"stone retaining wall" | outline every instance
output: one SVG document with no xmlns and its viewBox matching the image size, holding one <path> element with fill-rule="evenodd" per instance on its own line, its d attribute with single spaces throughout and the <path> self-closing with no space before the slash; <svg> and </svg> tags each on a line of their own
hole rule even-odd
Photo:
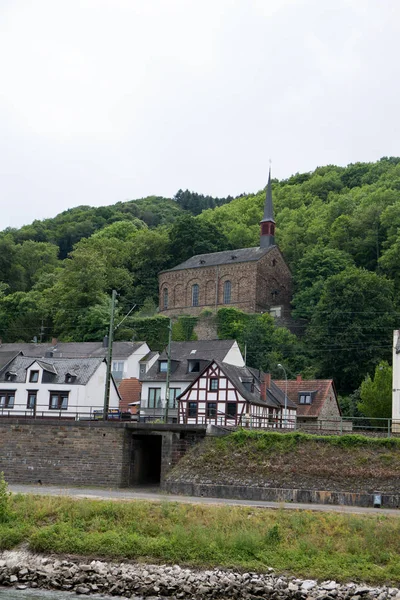
<svg viewBox="0 0 400 600">
<path fill-rule="evenodd" d="M 370 507 L 374 507 L 374 494 L 358 493 L 310 490 L 302 489 L 288 489 L 233 485 L 199 484 L 188 482 L 182 482 L 166 481 L 163 487 L 167 493 L 193 496 L 260 501 L 306 503 Z M 381 494 L 382 508 L 400 508 L 400 495 L 390 494 Z"/>
<path fill-rule="evenodd" d="M 41 422 L 25 423 L 17 421 L 13 423 L 0 420 L 0 468 L 8 482 L 29 484 L 38 482 L 65 485 L 84 485 L 122 487 L 128 485 L 129 479 L 130 451 L 130 437 L 123 424 L 75 422 Z"/>
</svg>

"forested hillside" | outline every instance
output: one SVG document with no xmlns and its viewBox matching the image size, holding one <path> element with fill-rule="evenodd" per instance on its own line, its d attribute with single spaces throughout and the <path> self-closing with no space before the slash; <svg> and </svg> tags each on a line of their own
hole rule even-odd
<svg viewBox="0 0 400 600">
<path fill-rule="evenodd" d="M 399 326 L 400 248 L 400 158 L 383 158 L 375 163 L 357 163 L 344 168 L 329 165 L 273 183 L 277 241 L 293 273 L 296 287 L 293 302 L 293 316 L 303 319 L 298 331 L 300 339 L 293 338 L 286 330 L 275 330 L 275 346 L 269 348 L 268 358 L 263 360 L 259 324 L 231 311 L 227 333 L 253 344 L 253 365 L 273 368 L 276 357 L 288 360 L 290 377 L 299 369 L 321 376 L 334 376 L 341 392 L 351 393 L 382 359 L 390 360 L 392 328 Z M 0 233 L 0 336 L 5 341 L 58 338 L 66 340 L 99 340 L 106 332 L 109 313 L 109 294 L 114 287 L 118 292 L 118 320 L 136 303 L 135 313 L 144 316 L 152 314 L 152 304 L 157 302 L 157 273 L 182 261 L 194 254 L 257 245 L 265 191 L 233 198 L 212 198 L 180 190 L 173 199 L 153 197 L 96 208 L 82 206 L 18 229 L 8 229 Z M 129 333 L 129 318 L 124 324 L 124 335 Z"/>
</svg>

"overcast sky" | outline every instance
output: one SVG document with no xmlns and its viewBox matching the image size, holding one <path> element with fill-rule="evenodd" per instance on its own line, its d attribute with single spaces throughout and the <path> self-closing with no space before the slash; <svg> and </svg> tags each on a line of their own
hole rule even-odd
<svg viewBox="0 0 400 600">
<path fill-rule="evenodd" d="M 376 160 L 384 155 L 400 155 L 400 67 L 400 2 L 396 0 L 38 0 L 0 0 L 0 229 L 30 223 L 78 205 L 104 205 L 149 195 L 173 196 L 180 188 L 218 196 L 256 191 L 265 186 L 270 156 L 275 177 L 282 178 L 330 163 L 344 165 L 350 162 Z"/>
</svg>

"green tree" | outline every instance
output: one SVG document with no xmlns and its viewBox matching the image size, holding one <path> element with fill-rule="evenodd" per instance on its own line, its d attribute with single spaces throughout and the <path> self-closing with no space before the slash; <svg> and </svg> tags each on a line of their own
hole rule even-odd
<svg viewBox="0 0 400 600">
<path fill-rule="evenodd" d="M 384 277 L 355 267 L 351 267 L 340 273 L 327 279 L 320 300 L 317 305 L 307 335 L 307 343 L 311 345 L 313 354 L 319 366 L 319 376 L 334 376 L 339 392 L 348 393 L 358 387 L 366 375 L 375 368 L 380 359 L 389 358 L 391 353 L 391 341 L 392 329 L 396 322 L 393 298 L 393 283 Z"/>
<path fill-rule="evenodd" d="M 354 264 L 352 257 L 343 251 L 327 247 L 316 246 L 310 248 L 299 261 L 296 270 L 294 277 L 297 291 L 293 298 L 293 304 L 294 308 L 293 315 L 298 318 L 311 318 L 316 306 L 320 299 L 324 286 L 326 280 L 331 276 L 339 273 Z"/>
<path fill-rule="evenodd" d="M 169 232 L 169 254 L 171 258 L 171 266 L 178 264 L 197 254 L 201 254 L 219 251 L 229 249 L 229 243 L 223 234 L 214 224 L 202 221 L 190 215 L 185 215 L 180 217 L 172 226 Z"/>
<path fill-rule="evenodd" d="M 391 418 L 392 414 L 392 369 L 386 361 L 382 361 L 376 366 L 373 379 L 368 374 L 362 383 L 360 391 L 361 401 L 358 405 L 358 408 L 365 416 L 373 418 Z"/>
</svg>

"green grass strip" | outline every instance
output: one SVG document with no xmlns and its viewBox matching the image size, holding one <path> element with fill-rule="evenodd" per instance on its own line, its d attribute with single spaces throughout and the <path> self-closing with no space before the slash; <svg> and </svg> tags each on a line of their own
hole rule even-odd
<svg viewBox="0 0 400 600">
<path fill-rule="evenodd" d="M 23 542 L 34 552 L 84 555 L 106 559 L 124 559 L 157 561 L 203 567 L 217 566 L 262 571 L 271 566 L 278 571 L 309 578 L 364 581 L 372 583 L 394 582 L 400 580 L 400 518 L 381 515 L 353 515 L 305 511 L 271 510 L 232 506 L 191 505 L 166 502 L 122 502 L 91 500 L 78 500 L 45 496 L 16 495 L 11 498 L 11 516 L 0 525 L 0 549 L 13 549 Z"/>
</svg>

